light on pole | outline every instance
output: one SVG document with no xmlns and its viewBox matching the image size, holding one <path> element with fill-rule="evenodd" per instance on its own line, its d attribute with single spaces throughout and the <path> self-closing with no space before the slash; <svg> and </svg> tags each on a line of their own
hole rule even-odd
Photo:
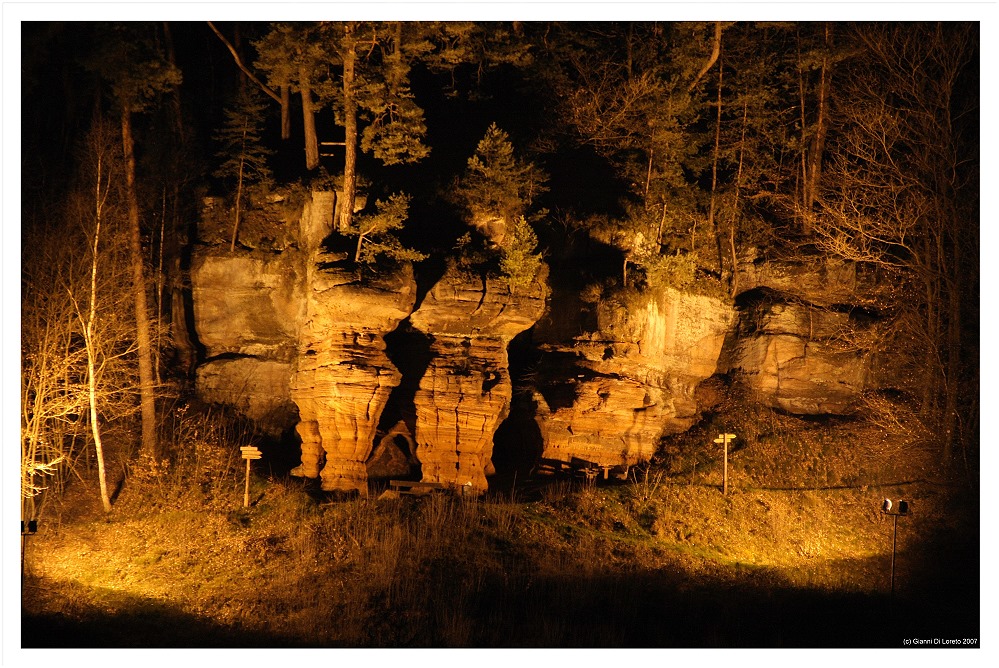
<svg viewBox="0 0 999 668">
<path fill-rule="evenodd" d="M 893 517 L 893 530 L 892 551 L 890 572 L 891 594 L 892 600 L 894 596 L 895 566 L 895 561 L 897 541 L 897 527 L 898 517 L 907 516 L 909 512 L 909 505 L 907 501 L 898 499 L 897 503 L 893 503 L 890 499 L 886 498 L 882 505 L 882 512 L 887 515 Z"/>
</svg>

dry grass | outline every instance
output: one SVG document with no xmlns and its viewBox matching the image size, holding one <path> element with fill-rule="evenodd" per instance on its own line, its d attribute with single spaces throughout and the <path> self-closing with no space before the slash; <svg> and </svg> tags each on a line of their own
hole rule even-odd
<svg viewBox="0 0 999 668">
<path fill-rule="evenodd" d="M 23 605 L 30 642 L 124 647 L 164 641 L 164 618 L 174 645 L 219 646 L 223 645 L 389 647 L 741 646 L 829 642 L 799 627 L 796 619 L 825 614 L 862 623 L 884 605 L 891 522 L 878 511 L 884 487 L 845 485 L 846 471 L 825 472 L 814 463 L 816 448 L 834 452 L 847 427 L 822 425 L 794 429 L 779 415 L 759 424 L 755 443 L 734 454 L 731 494 L 721 495 L 717 462 L 702 455 L 696 470 L 683 467 L 696 453 L 676 452 L 670 465 L 636 472 L 628 483 L 589 484 L 556 480 L 524 501 L 498 496 L 479 500 L 433 495 L 415 499 L 330 501 L 301 481 L 255 477 L 251 486 L 252 508 L 243 509 L 239 462 L 230 465 L 222 444 L 209 439 L 173 456 L 157 475 L 133 474 L 109 517 L 85 513 L 58 523 L 45 522 L 28 544 Z M 921 484 L 889 489 L 905 493 L 915 508 L 913 519 L 899 524 L 899 594 L 919 598 L 922 584 L 912 574 L 935 535 L 977 532 L 973 517 L 955 523 L 953 495 L 945 488 Z M 860 627 L 852 642 L 878 644 Z M 752 619 L 738 616 L 743 609 L 753 609 Z M 53 623 L 66 632 L 48 633 Z"/>
</svg>

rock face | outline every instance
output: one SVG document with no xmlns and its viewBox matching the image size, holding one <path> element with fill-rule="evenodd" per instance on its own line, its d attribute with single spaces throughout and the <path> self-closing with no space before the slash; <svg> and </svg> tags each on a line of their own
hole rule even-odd
<svg viewBox="0 0 999 668">
<path fill-rule="evenodd" d="M 192 259 L 191 275 L 194 318 L 199 341 L 204 347 L 206 360 L 196 369 L 196 388 L 200 396 L 207 401 L 230 405 L 258 423 L 264 430 L 277 435 L 294 424 L 296 410 L 289 393 L 290 370 L 303 311 L 301 255 L 296 252 L 287 252 L 278 257 L 245 251 L 230 255 L 227 248 L 225 254 L 195 253 Z"/>
<path fill-rule="evenodd" d="M 821 258 L 774 261 L 745 257 L 738 267 L 736 302 L 668 289 L 639 292 L 630 290 L 600 297 L 567 289 L 550 296 L 546 267 L 531 285 L 513 294 L 506 279 L 489 279 L 451 267 L 426 294 L 415 313 L 416 283 L 411 265 L 360 274 L 351 264 L 320 249 L 332 230 L 333 193 L 315 193 L 300 200 L 297 221 L 289 214 L 295 197 L 271 199 L 253 220 L 252 235 L 231 252 L 227 242 L 229 215 L 213 200 L 207 217 L 215 222 L 216 245 L 199 245 L 192 258 L 191 275 L 195 326 L 204 357 L 196 373 L 197 390 L 206 400 L 230 404 L 277 436 L 295 427 L 301 440 L 301 462 L 293 474 L 321 478 L 323 489 L 367 492 L 368 478 L 403 477 L 419 466 L 424 481 L 440 482 L 482 493 L 488 487 L 496 431 L 510 413 L 513 394 L 507 347 L 514 338 L 532 327 L 533 364 L 523 377 L 533 388 L 533 414 L 528 392 L 516 428 L 540 432 L 542 457 L 565 461 L 579 458 L 605 466 L 629 466 L 652 457 L 662 436 L 689 429 L 713 397 L 723 396 L 729 380 L 770 406 L 798 414 L 849 413 L 863 391 L 875 383 L 870 352 L 878 281 L 853 264 Z M 392 352 L 406 372 L 406 383 L 393 395 L 403 379 L 387 353 L 386 338 L 408 315 L 411 328 L 403 328 Z M 379 421 L 393 396 L 395 401 L 379 430 Z"/>
<path fill-rule="evenodd" d="M 854 263 L 818 258 L 810 261 L 780 262 L 743 262 L 739 268 L 739 321 L 727 342 L 720 366 L 761 402 L 797 414 L 848 414 L 866 385 L 869 357 L 865 348 L 867 313 L 862 306 L 877 287 Z"/>
<path fill-rule="evenodd" d="M 384 334 L 393 330 L 412 310 L 416 293 L 411 267 L 407 265 L 404 270 L 360 283 L 354 273 L 310 268 L 305 322 L 300 333 L 291 379 L 291 398 L 298 407 L 300 420 L 296 427 L 302 442 L 302 463 L 291 473 L 308 477 L 321 476 L 323 490 L 356 490 L 366 496 L 368 479 L 365 463 L 371 453 L 378 421 L 392 391 L 400 382 L 401 375 L 385 353 Z"/>
<path fill-rule="evenodd" d="M 597 304 L 597 331 L 576 337 L 571 346 L 548 344 L 536 395 L 537 419 L 544 441 L 544 457 L 568 462 L 574 457 L 609 466 L 629 466 L 648 459 L 655 452 L 661 435 L 687 430 L 699 415 L 693 392 L 699 383 L 714 374 L 725 336 L 733 319 L 733 310 L 721 300 L 666 289 L 658 296 L 635 297 L 633 305 Z"/>
<path fill-rule="evenodd" d="M 416 410 L 415 443 L 424 481 L 442 482 L 482 492 L 487 488 L 486 477 L 494 472 L 492 463 L 493 437 L 497 428 L 509 413 L 512 387 L 508 366 L 507 347 L 513 338 L 533 325 L 544 314 L 547 291 L 544 268 L 532 285 L 516 295 L 511 293 L 506 279 L 484 279 L 450 271 L 436 284 L 410 318 L 413 327 L 431 337 L 431 360 L 419 384 L 414 400 Z"/>
<path fill-rule="evenodd" d="M 275 434 L 294 425 L 302 440 L 302 463 L 293 473 L 310 477 L 321 476 L 324 490 L 368 490 L 365 461 L 370 454 L 380 413 L 400 376 L 385 354 L 384 336 L 411 312 L 415 297 L 415 283 L 409 265 L 362 282 L 355 272 L 327 268 L 339 259 L 322 254 L 320 244 L 330 232 L 335 199 L 332 193 L 314 193 L 300 205 L 297 225 L 288 221 L 286 198 L 281 199 L 281 216 L 269 223 L 257 219 L 253 241 L 267 240 L 267 249 L 241 247 L 230 253 L 228 246 L 201 247 L 193 254 L 191 274 L 195 327 L 206 358 L 196 372 L 196 389 L 205 400 L 230 404 Z M 212 200 L 206 219 L 226 219 Z"/>
</svg>

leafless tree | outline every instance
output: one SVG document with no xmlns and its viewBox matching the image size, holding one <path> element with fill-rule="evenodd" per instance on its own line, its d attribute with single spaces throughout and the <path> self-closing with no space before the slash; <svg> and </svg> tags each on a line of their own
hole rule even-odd
<svg viewBox="0 0 999 668">
<path fill-rule="evenodd" d="M 841 257 L 890 269 L 906 281 L 909 289 L 896 291 L 881 307 L 900 314 L 916 308 L 923 318 L 906 320 L 916 328 L 911 337 L 925 362 L 920 373 L 923 415 L 936 420 L 944 439 L 944 459 L 949 462 L 958 434 L 960 385 L 967 348 L 962 323 L 969 305 L 962 303 L 975 284 L 974 244 L 977 209 L 977 147 L 965 134 L 976 131 L 977 94 L 960 79 L 977 52 L 977 28 L 970 24 L 870 24 L 858 26 L 854 35 L 865 54 L 841 83 L 836 127 L 814 230 L 824 248 Z"/>
</svg>

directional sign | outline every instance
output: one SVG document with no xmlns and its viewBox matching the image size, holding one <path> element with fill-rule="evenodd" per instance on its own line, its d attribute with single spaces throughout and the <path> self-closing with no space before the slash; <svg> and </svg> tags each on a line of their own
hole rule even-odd
<svg viewBox="0 0 999 668">
<path fill-rule="evenodd" d="M 242 458 L 249 460 L 261 459 L 262 455 L 261 451 L 257 448 L 253 446 L 244 446 L 240 448 L 242 454 Z"/>
<path fill-rule="evenodd" d="M 728 482 L 728 446 L 730 441 L 736 438 L 735 434 L 724 433 L 718 435 L 718 438 L 714 439 L 714 443 L 722 444 L 724 448 L 723 488 L 723 495 L 727 496 Z"/>
<path fill-rule="evenodd" d="M 252 460 L 260 459 L 262 455 L 261 451 L 257 448 L 253 446 L 244 446 L 240 448 L 243 457 L 246 461 L 246 474 L 244 494 L 244 507 L 248 507 L 249 503 L 250 467 Z"/>
</svg>

